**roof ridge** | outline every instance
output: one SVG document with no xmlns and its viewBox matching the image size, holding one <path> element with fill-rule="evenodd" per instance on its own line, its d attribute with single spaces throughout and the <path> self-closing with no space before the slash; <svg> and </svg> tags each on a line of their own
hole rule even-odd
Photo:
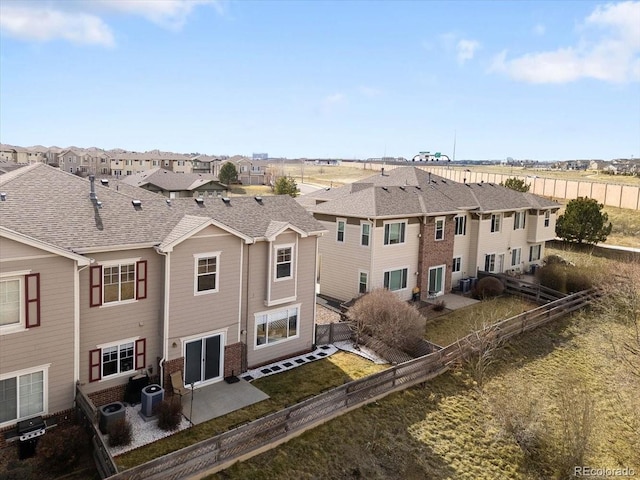
<svg viewBox="0 0 640 480">
<path fill-rule="evenodd" d="M 32 170 L 46 165 L 42 163 L 33 163 L 35 164 L 26 165 L 20 168 L 15 169 L 0 176 L 0 185 L 3 185 L 23 175 Z"/>
</svg>

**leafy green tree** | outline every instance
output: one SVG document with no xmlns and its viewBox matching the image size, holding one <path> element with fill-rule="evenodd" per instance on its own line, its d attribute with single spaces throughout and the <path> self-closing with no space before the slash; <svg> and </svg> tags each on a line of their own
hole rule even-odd
<svg viewBox="0 0 640 480">
<path fill-rule="evenodd" d="M 608 223 L 608 215 L 604 212 L 602 212 L 603 204 L 599 204 L 595 199 L 584 197 L 578 197 L 568 203 L 564 214 L 559 216 L 556 225 L 556 235 L 566 241 L 572 241 L 580 244 L 584 243 L 593 244 L 605 241 L 612 229 L 612 224 Z"/>
<path fill-rule="evenodd" d="M 238 177 L 238 173 L 236 168 L 234 164 L 230 162 L 226 162 L 220 169 L 219 177 L 219 181 L 224 184 L 228 185 L 236 181 Z"/>
<path fill-rule="evenodd" d="M 513 177 L 514 178 L 509 178 L 504 182 L 502 182 L 499 184 L 513 190 L 526 193 L 530 190 L 530 185 L 527 185 L 524 180 Z"/>
<path fill-rule="evenodd" d="M 274 190 L 277 195 L 281 195 L 286 194 L 296 198 L 298 191 L 296 181 L 292 177 L 288 177 L 282 176 L 277 179 L 274 185 Z"/>
</svg>

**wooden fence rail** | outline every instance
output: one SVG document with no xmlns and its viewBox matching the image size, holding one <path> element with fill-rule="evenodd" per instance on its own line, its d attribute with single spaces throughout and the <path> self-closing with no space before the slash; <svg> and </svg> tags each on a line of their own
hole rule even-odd
<svg viewBox="0 0 640 480">
<path fill-rule="evenodd" d="M 75 399 L 77 414 L 90 435 L 93 448 L 93 458 L 101 478 L 105 478 L 110 477 L 118 473 L 118 470 L 114 460 L 109 451 L 98 429 L 98 413 L 97 409 L 79 386 L 76 386 L 76 395 Z"/>
<path fill-rule="evenodd" d="M 112 480 L 175 480 L 187 478 L 200 478 L 226 468 L 236 461 L 246 459 L 284 442 L 308 429 L 318 425 L 346 412 L 392 393 L 429 380 L 449 370 L 453 364 L 459 362 L 478 347 L 479 334 L 472 334 L 444 348 L 429 354 L 400 364 L 378 373 L 348 383 L 292 406 L 190 446 L 112 476 Z M 558 318 L 587 305 L 599 295 L 594 289 L 566 296 L 488 327 L 495 331 L 502 341 Z"/>
</svg>

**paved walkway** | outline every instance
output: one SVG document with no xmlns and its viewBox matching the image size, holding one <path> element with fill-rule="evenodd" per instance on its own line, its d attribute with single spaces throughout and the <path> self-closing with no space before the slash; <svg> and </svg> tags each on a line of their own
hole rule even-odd
<svg viewBox="0 0 640 480">
<path fill-rule="evenodd" d="M 478 300 L 460 295 L 456 294 L 448 293 L 433 299 L 428 300 L 428 302 L 432 302 L 445 301 L 445 307 L 450 310 L 454 310 L 470 306 L 480 302 Z"/>
</svg>

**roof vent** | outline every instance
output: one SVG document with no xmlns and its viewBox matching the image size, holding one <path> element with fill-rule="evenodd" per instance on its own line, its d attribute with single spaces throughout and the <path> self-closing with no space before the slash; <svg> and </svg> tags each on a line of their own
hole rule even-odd
<svg viewBox="0 0 640 480">
<path fill-rule="evenodd" d="M 255 196 L 254 199 L 255 197 L 256 202 L 262 205 L 263 204 L 263 200 L 261 196 Z"/>
<path fill-rule="evenodd" d="M 169 206 L 171 206 L 171 199 L 169 198 L 166 199 L 166 204 Z"/>
<path fill-rule="evenodd" d="M 133 201 L 132 199 L 132 204 L 135 210 L 141 210 L 142 208 L 142 201 L 140 200 L 134 199 Z"/>
<path fill-rule="evenodd" d="M 447 183 L 445 179 L 441 179 L 441 182 L 445 184 Z"/>
<path fill-rule="evenodd" d="M 6 201 L 7 195 L 7 193 L 5 192 L 0 192 L 0 201 Z"/>
<path fill-rule="evenodd" d="M 222 200 L 224 204 L 229 206 L 231 201 L 230 198 L 226 197 L 222 197 Z"/>
<path fill-rule="evenodd" d="M 388 191 L 388 188 L 385 186 L 380 187 L 385 191 Z"/>
<path fill-rule="evenodd" d="M 418 190 L 421 190 L 421 186 L 416 186 L 414 187 Z"/>
<path fill-rule="evenodd" d="M 108 187 L 109 185 L 109 180 L 104 178 L 100 180 L 102 185 Z"/>
<path fill-rule="evenodd" d="M 477 183 L 477 186 L 482 186 L 482 184 L 481 183 Z"/>
<path fill-rule="evenodd" d="M 200 197 L 196 197 L 194 200 L 199 206 L 203 206 L 204 204 L 204 198 Z"/>
<path fill-rule="evenodd" d="M 403 191 L 405 191 L 405 186 L 400 186 L 399 188 Z"/>
<path fill-rule="evenodd" d="M 96 204 L 98 208 L 102 208 L 102 202 L 97 200 L 96 199 Z"/>
</svg>

